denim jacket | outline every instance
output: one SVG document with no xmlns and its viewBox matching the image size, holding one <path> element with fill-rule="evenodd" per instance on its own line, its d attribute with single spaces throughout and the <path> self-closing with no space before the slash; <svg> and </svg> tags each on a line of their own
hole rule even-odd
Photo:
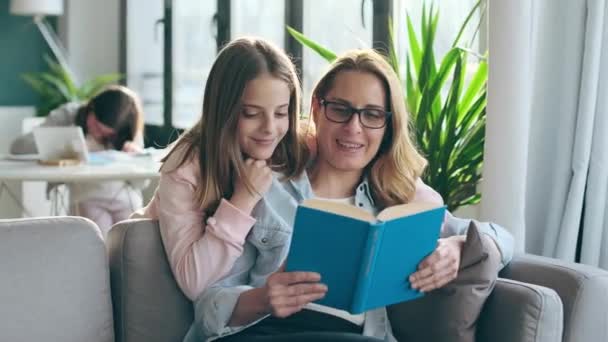
<svg viewBox="0 0 608 342">
<path fill-rule="evenodd" d="M 264 317 L 245 326 L 229 327 L 228 323 L 241 293 L 251 289 L 264 286 L 268 276 L 277 271 L 287 257 L 293 230 L 293 222 L 298 204 L 304 200 L 314 196 L 308 177 L 305 173 L 298 180 L 280 181 L 280 175 L 276 175 L 270 189 L 259 202 L 252 213 L 257 221 L 247 237 L 242 255 L 238 258 L 227 276 L 201 293 L 194 303 L 195 319 L 185 339 L 186 342 L 197 341 L 211 341 L 240 331 L 261 321 Z M 389 341 L 394 341 L 385 307 L 366 312 L 363 330 L 364 335 L 377 337 Z M 511 260 L 513 249 L 513 240 L 510 234 L 500 226 L 490 223 L 483 223 L 478 226 L 482 232 L 491 236 L 501 251 L 503 266 Z M 374 213 L 378 211 L 371 196 L 368 182 L 364 180 L 356 189 L 355 204 Z M 448 236 L 466 233 L 470 220 L 457 218 L 448 213 L 442 235 Z"/>
</svg>

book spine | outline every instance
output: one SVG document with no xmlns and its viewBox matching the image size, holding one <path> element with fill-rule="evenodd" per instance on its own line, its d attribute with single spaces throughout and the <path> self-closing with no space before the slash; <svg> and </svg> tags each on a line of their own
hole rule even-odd
<svg viewBox="0 0 608 342">
<path fill-rule="evenodd" d="M 364 312 L 368 292 L 373 276 L 374 263 L 377 250 L 382 233 L 384 222 L 374 224 L 370 224 L 370 227 L 366 244 L 364 251 L 360 270 L 358 276 L 351 309 L 351 314 L 358 314 Z"/>
</svg>

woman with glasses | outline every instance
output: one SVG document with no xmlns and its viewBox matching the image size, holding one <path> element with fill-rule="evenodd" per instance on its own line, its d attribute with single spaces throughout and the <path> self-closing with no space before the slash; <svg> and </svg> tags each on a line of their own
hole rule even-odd
<svg viewBox="0 0 608 342">
<path fill-rule="evenodd" d="M 243 253 L 231 270 L 222 280 L 203 291 L 194 303 L 196 322 L 185 340 L 258 341 L 367 341 L 394 340 L 385 307 L 357 315 L 312 303 L 324 296 L 327 290 L 319 274 L 311 272 L 284 272 L 282 267 L 288 252 L 296 207 L 302 200 L 314 197 L 352 204 L 376 213 L 388 206 L 422 200 L 442 203 L 441 197 L 419 179 L 427 162 L 417 151 L 410 138 L 407 115 L 399 79 L 382 56 L 370 50 L 357 50 L 337 58 L 312 91 L 311 116 L 316 132 L 309 131 L 314 156 L 306 172 L 298 179 L 274 183 L 251 215 L 257 220 L 244 245 Z M 448 213 L 436 250 L 421 263 L 418 272 L 408 276 L 412 287 L 423 292 L 429 292 L 445 286 L 457 277 L 467 229 L 471 220 L 459 219 Z M 510 262 L 513 249 L 512 237 L 502 228 L 490 223 L 479 223 L 478 227 L 493 261 L 491 275 L 495 280 L 499 266 Z M 442 330 L 437 326 L 451 342 L 459 340 L 449 329 Z"/>
</svg>

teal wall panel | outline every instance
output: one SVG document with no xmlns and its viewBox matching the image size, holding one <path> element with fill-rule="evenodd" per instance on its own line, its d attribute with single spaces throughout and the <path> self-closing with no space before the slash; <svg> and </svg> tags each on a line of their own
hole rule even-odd
<svg viewBox="0 0 608 342">
<path fill-rule="evenodd" d="M 12 106 L 35 105 L 40 101 L 38 95 L 19 77 L 22 73 L 35 71 L 45 71 L 46 67 L 43 57 L 44 54 L 51 55 L 51 51 L 35 25 L 31 17 L 10 15 L 9 10 L 10 0 L 0 0 L 0 106 Z"/>
</svg>

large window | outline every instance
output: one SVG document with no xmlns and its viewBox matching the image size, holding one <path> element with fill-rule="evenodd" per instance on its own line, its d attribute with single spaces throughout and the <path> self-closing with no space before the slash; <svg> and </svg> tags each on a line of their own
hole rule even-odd
<svg viewBox="0 0 608 342">
<path fill-rule="evenodd" d="M 256 36 L 265 38 L 283 49 L 286 32 L 284 28 L 285 22 L 285 0 L 231 0 L 231 37 L 234 38 L 244 36 Z"/>
<path fill-rule="evenodd" d="M 407 46 L 406 10 L 410 15 L 418 32 L 420 25 L 420 14 L 425 0 L 344 0 L 340 1 L 306 0 L 127 0 L 126 32 L 127 46 L 126 60 L 128 84 L 142 95 L 146 113 L 146 124 L 160 126 L 164 129 L 191 127 L 201 115 L 204 86 L 219 45 L 227 40 L 246 35 L 261 36 L 288 50 L 299 64 L 303 87 L 303 98 L 304 112 L 308 111 L 311 90 L 328 63 L 308 48 L 296 49 L 299 45 L 286 44 L 288 36 L 284 25 L 291 25 L 301 30 L 309 37 L 337 53 L 352 49 L 372 47 L 374 39 L 381 42 L 381 46 L 388 46 L 383 25 L 388 25 L 387 14 L 392 13 L 399 58 L 404 64 Z M 434 2 L 440 9 L 440 19 L 436 42 L 436 55 L 441 56 L 449 49 L 457 31 L 476 0 L 442 0 Z M 480 50 L 478 34 L 471 48 L 477 51 L 485 49 L 484 43 Z M 156 23 L 166 15 L 172 16 L 165 26 Z M 170 99 L 171 105 L 164 105 L 163 99 Z M 466 32 L 464 37 L 470 38 L 473 32 Z M 163 87 L 164 82 L 170 82 L 171 87 Z"/>
<path fill-rule="evenodd" d="M 179 128 L 186 128 L 194 124 L 201 114 L 204 85 L 216 54 L 216 30 L 215 23 L 213 18 L 217 9 L 216 2 L 195 0 L 174 0 L 173 5 L 172 36 L 173 103 L 172 112 L 173 126 Z"/>
<path fill-rule="evenodd" d="M 163 6 L 163 0 L 128 0 L 126 8 L 126 71 L 126 84 L 140 95 L 143 103 L 143 109 L 145 113 L 146 123 L 159 126 L 163 126 L 163 49 L 164 45 L 163 34 L 163 26 L 156 22 L 164 17 Z"/>
</svg>

